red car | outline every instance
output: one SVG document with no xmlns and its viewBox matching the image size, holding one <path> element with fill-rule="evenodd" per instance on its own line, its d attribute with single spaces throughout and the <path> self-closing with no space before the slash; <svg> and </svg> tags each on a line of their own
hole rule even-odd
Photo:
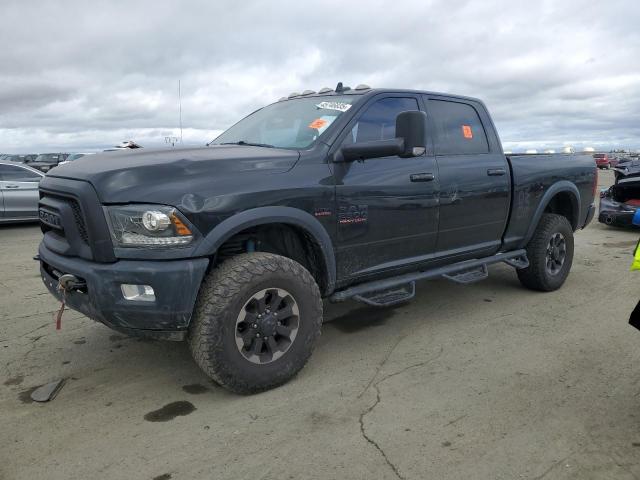
<svg viewBox="0 0 640 480">
<path fill-rule="evenodd" d="M 604 168 L 608 169 L 611 167 L 617 166 L 618 162 L 617 158 L 609 154 L 605 153 L 598 153 L 593 155 L 597 168 Z"/>
</svg>

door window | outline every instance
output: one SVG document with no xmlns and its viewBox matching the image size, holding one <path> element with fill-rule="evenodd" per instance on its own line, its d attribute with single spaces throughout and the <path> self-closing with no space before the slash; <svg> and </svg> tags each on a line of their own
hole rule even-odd
<svg viewBox="0 0 640 480">
<path fill-rule="evenodd" d="M 436 155 L 480 154 L 489 152 L 486 134 L 477 112 L 471 105 L 457 102 L 436 100 L 428 100 L 428 108 L 434 122 L 436 131 Z"/>
<path fill-rule="evenodd" d="M 377 101 L 368 107 L 367 109 L 360 117 L 345 139 L 344 143 L 348 144 L 380 140 L 387 140 L 395 138 L 396 116 L 402 112 L 409 111 L 419 110 L 418 104 L 416 98 L 407 98 L 389 97 Z"/>
<path fill-rule="evenodd" d="M 41 175 L 26 169 L 17 166 L 7 165 L 0 165 L 0 181 L 27 182 L 37 182 L 41 179 Z"/>
</svg>

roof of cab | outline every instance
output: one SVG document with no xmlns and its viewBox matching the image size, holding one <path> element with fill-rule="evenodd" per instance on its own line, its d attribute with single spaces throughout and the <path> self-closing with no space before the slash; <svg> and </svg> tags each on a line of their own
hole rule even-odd
<svg viewBox="0 0 640 480">
<path fill-rule="evenodd" d="M 333 89 L 324 88 L 317 91 L 306 90 L 302 93 L 294 92 L 287 96 L 279 99 L 278 102 L 310 97 L 328 97 L 342 95 L 363 95 L 370 96 L 382 93 L 395 93 L 418 94 L 429 95 L 459 99 L 483 103 L 479 99 L 472 97 L 454 94 L 410 89 L 378 88 L 371 88 L 365 85 L 359 85 L 355 88 L 344 87 L 344 90 L 340 91 Z"/>
</svg>

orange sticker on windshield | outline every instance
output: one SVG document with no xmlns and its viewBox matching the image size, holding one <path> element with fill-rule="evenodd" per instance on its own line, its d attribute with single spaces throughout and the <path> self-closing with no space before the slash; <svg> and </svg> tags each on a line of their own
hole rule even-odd
<svg viewBox="0 0 640 480">
<path fill-rule="evenodd" d="M 319 118 L 310 123 L 307 128 L 316 129 L 320 129 L 326 126 L 328 123 L 326 120 Z"/>
<path fill-rule="evenodd" d="M 471 139 L 473 138 L 473 135 L 471 127 L 468 125 L 462 125 L 462 129 L 464 138 Z"/>
</svg>

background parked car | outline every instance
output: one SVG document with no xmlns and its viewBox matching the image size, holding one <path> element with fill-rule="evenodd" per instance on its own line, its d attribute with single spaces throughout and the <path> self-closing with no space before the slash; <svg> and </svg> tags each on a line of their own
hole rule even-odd
<svg viewBox="0 0 640 480">
<path fill-rule="evenodd" d="M 60 162 L 60 166 L 62 164 L 68 163 L 88 155 L 93 155 L 96 153 L 94 152 L 86 152 L 84 153 L 73 153 L 69 154 L 67 158 L 64 161 Z"/>
<path fill-rule="evenodd" d="M 29 163 L 30 167 L 37 169 L 45 173 L 56 166 L 67 158 L 68 154 L 64 153 L 45 153 L 37 156 L 34 161 Z"/>
<path fill-rule="evenodd" d="M 9 161 L 19 163 L 28 163 L 33 162 L 37 158 L 38 154 L 8 154 L 3 157 L 5 158 L 0 158 L 1 161 Z"/>
<path fill-rule="evenodd" d="M 37 170 L 23 164 L 5 161 L 0 163 L 0 223 L 16 222 L 38 220 L 38 206 L 39 196 L 38 185 L 44 174 Z"/>
<path fill-rule="evenodd" d="M 611 167 L 615 167 L 618 163 L 617 159 L 610 154 L 604 153 L 597 153 L 593 155 L 597 168 L 605 168 L 607 169 Z"/>
</svg>

